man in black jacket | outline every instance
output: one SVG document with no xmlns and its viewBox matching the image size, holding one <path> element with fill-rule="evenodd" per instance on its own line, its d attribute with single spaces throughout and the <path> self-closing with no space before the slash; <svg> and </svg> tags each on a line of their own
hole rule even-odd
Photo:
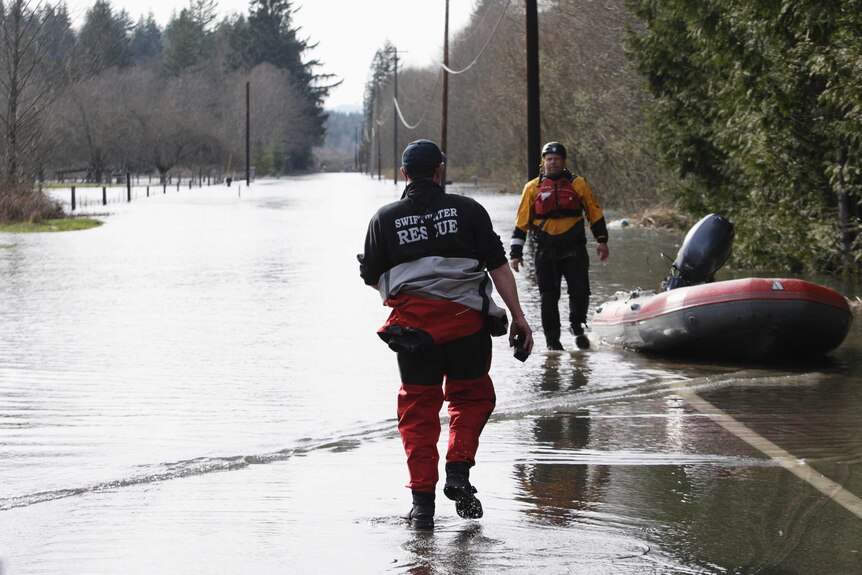
<svg viewBox="0 0 862 575">
<path fill-rule="evenodd" d="M 425 139 L 410 143 L 403 152 L 401 172 L 408 183 L 400 200 L 381 207 L 370 221 L 363 253 L 359 257 L 362 281 L 378 290 L 392 312 L 378 334 L 396 352 L 402 384 L 398 396 L 398 425 L 407 457 L 413 503 L 408 518 L 415 529 L 432 529 L 439 458 L 437 447 L 440 431 L 439 411 L 446 400 L 450 417 L 444 494 L 455 502 L 459 517 L 480 518 L 484 512 L 469 478 L 469 469 L 474 465 L 479 436 L 495 405 L 494 387 L 488 374 L 491 360 L 491 336 L 506 334 L 507 314 L 493 302 L 491 280 L 512 315 L 509 337 L 510 346 L 518 345 L 528 352 L 532 349 L 532 332 L 520 306 L 516 286 L 501 240 L 494 230 L 486 210 L 472 198 L 445 193 L 440 185 L 445 159 L 437 145 Z"/>
</svg>

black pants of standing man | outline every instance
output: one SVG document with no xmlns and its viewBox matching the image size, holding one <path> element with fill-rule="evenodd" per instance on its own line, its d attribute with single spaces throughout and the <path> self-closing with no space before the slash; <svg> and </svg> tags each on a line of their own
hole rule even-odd
<svg viewBox="0 0 862 575">
<path fill-rule="evenodd" d="M 590 292 L 589 283 L 589 262 L 586 245 L 565 249 L 538 246 L 535 257 L 536 278 L 541 298 L 541 317 L 543 330 L 550 349 L 560 349 L 561 321 L 559 310 L 559 303 L 562 279 L 565 278 L 569 300 L 569 321 L 572 332 L 576 336 L 582 334 L 586 323 Z"/>
</svg>

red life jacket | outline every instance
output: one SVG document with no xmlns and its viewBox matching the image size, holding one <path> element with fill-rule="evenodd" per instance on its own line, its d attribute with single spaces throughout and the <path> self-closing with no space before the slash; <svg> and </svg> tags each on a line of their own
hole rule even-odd
<svg viewBox="0 0 862 575">
<path fill-rule="evenodd" d="M 573 217 L 582 215 L 582 207 L 580 197 L 573 188 L 572 182 L 569 178 L 564 176 L 554 180 L 541 176 L 533 204 L 534 217 L 538 219 Z"/>
</svg>

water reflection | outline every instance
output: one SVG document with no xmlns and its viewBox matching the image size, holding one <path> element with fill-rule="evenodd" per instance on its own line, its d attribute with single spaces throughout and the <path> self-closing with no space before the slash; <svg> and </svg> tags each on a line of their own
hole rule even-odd
<svg viewBox="0 0 862 575">
<path fill-rule="evenodd" d="M 514 466 L 514 475 L 524 495 L 519 496 L 520 501 L 531 504 L 523 510 L 531 521 L 542 524 L 565 526 L 577 521 L 581 511 L 594 509 L 594 503 L 601 501 L 601 490 L 607 478 L 607 468 L 595 467 L 583 464 L 565 464 L 539 463 L 535 464 L 522 464 Z M 540 418 L 533 422 L 532 431 L 537 445 L 554 449 L 577 450 L 586 448 L 589 440 L 590 422 L 588 411 L 580 411 L 576 413 Z"/>
<path fill-rule="evenodd" d="M 538 380 L 538 392 L 550 393 L 563 391 L 572 392 L 586 385 L 590 378 L 591 373 L 587 354 L 577 354 L 570 358 L 568 353 L 549 353 L 544 359 L 542 375 Z"/>
<path fill-rule="evenodd" d="M 409 554 L 413 561 L 406 565 L 406 572 L 412 575 L 434 575 L 437 571 L 435 566 L 439 564 L 440 555 L 433 532 L 420 532 L 416 531 L 404 545 L 404 548 Z"/>
<path fill-rule="evenodd" d="M 434 575 L 440 573 L 446 573 L 470 575 L 487 571 L 487 554 L 500 544 L 488 538 L 483 533 L 482 523 L 470 522 L 465 526 L 453 529 L 438 525 L 434 532 L 415 532 L 403 546 L 411 558 L 411 562 L 398 570 L 413 575 Z"/>
<path fill-rule="evenodd" d="M 830 357 L 779 365 L 708 363 L 647 356 L 623 351 L 595 350 L 587 354 L 544 357 L 542 377 L 536 379 L 536 394 L 558 403 L 553 414 L 542 413 L 531 422 L 532 448 L 525 460 L 512 467 L 522 513 L 535 524 L 598 529 L 605 533 L 637 533 L 682 564 L 672 572 L 731 573 L 794 573 L 825 572 L 843 573 L 860 572 L 862 522 L 688 405 L 684 398 L 673 393 L 675 385 L 686 385 L 749 428 L 774 441 L 853 493 L 862 493 L 862 480 L 849 469 L 859 466 L 862 450 L 859 410 L 862 405 L 862 391 L 846 358 L 858 352 L 853 348 Z M 831 554 L 830 537 L 849 552 Z"/>
</svg>

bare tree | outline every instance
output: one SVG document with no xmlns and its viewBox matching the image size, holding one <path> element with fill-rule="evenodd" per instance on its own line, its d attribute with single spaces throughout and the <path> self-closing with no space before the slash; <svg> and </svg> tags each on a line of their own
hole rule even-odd
<svg viewBox="0 0 862 575">
<path fill-rule="evenodd" d="M 566 141 L 577 163 L 574 167 L 589 179 L 604 201 L 615 207 L 651 206 L 668 173 L 658 167 L 646 125 L 646 109 L 651 98 L 644 89 L 643 81 L 628 61 L 624 45 L 625 27 L 636 25 L 621 0 L 610 0 L 603 2 L 582 2 L 578 0 L 552 0 L 540 16 L 542 25 L 541 52 L 542 133 L 545 138 Z"/>
<path fill-rule="evenodd" d="M 43 10 L 41 3 L 27 0 L 14 0 L 7 4 L 0 3 L 0 103 L 2 107 L 0 120 L 0 189 L 8 187 L 16 188 L 33 180 L 39 168 L 44 149 L 40 144 L 43 138 L 42 115 L 46 108 L 56 97 L 65 84 L 65 78 L 47 74 L 48 65 L 57 63 L 50 60 L 56 42 L 62 42 L 62 37 L 46 38 L 43 29 L 48 20 L 41 17 Z"/>
<path fill-rule="evenodd" d="M 94 182 L 102 182 L 104 174 L 121 161 L 129 123 L 119 92 L 127 76 L 115 68 L 86 79 L 69 88 L 52 109 L 52 126 L 61 135 L 60 144 L 54 152 L 55 157 L 63 157 L 69 166 L 87 166 L 88 175 Z"/>
<path fill-rule="evenodd" d="M 136 150 L 134 161 L 155 167 L 164 182 L 172 169 L 190 164 L 197 164 L 208 155 L 208 150 L 222 147 L 214 128 L 213 113 L 218 93 L 201 74 L 191 74 L 173 78 L 165 78 L 153 70 L 137 69 L 127 78 L 126 87 L 122 93 L 123 113 L 128 119 L 127 143 L 130 148 Z"/>
<path fill-rule="evenodd" d="M 250 81 L 251 95 L 251 137 L 254 159 L 264 159 L 278 172 L 290 167 L 293 155 L 303 153 L 308 134 L 315 129 L 316 118 L 307 112 L 307 99 L 303 97 L 301 88 L 293 79 L 289 71 L 263 62 L 247 73 L 238 71 L 228 76 L 225 81 L 221 138 L 234 158 L 233 165 L 240 165 L 239 159 L 244 157 L 245 127 L 245 84 Z"/>
</svg>

